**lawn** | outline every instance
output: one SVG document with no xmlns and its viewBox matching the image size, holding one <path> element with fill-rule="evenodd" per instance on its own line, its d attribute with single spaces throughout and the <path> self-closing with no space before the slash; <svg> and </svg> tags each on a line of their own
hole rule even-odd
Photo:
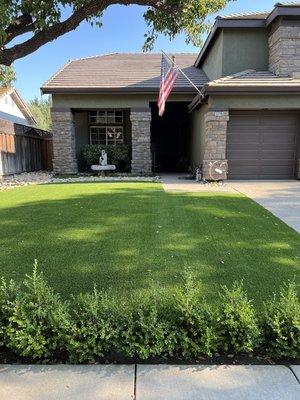
<svg viewBox="0 0 300 400">
<path fill-rule="evenodd" d="M 194 273 L 209 301 L 214 301 L 220 284 L 232 284 L 234 280 L 243 280 L 250 297 L 260 304 L 266 298 L 285 281 L 293 279 L 300 284 L 300 235 L 252 201 L 240 195 L 199 193 L 191 194 L 165 193 L 159 183 L 93 183 L 89 184 L 60 184 L 24 187 L 0 193 L 0 275 L 20 279 L 31 270 L 34 259 L 38 259 L 40 268 L 53 287 L 64 295 L 90 290 L 95 282 L 99 288 L 109 289 L 120 298 L 128 299 L 130 295 L 145 296 L 157 284 L 166 297 L 171 296 L 181 279 L 181 273 L 188 266 Z"/>
</svg>

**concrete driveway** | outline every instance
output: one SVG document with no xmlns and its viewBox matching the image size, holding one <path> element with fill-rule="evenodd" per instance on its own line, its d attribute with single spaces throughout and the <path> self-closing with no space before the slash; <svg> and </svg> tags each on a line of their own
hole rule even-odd
<svg viewBox="0 0 300 400">
<path fill-rule="evenodd" d="M 237 191 L 251 198 L 283 221 L 295 230 L 300 233 L 300 181 L 294 180 L 285 180 L 283 181 L 230 181 L 226 183 L 228 185 Z"/>
</svg>

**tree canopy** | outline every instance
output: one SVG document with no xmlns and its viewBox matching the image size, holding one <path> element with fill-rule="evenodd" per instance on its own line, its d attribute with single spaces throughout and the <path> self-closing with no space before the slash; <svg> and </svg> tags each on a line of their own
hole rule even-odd
<svg viewBox="0 0 300 400">
<path fill-rule="evenodd" d="M 49 97 L 42 99 L 36 98 L 32 100 L 28 103 L 28 105 L 37 123 L 37 127 L 44 130 L 49 131 L 51 130 L 51 98 Z"/>
<path fill-rule="evenodd" d="M 206 22 L 207 16 L 218 11 L 224 7 L 229 0 L 59 0 L 0 0 L 0 65 L 11 66 L 14 61 L 35 51 L 43 45 L 76 28 L 84 20 L 101 27 L 101 18 L 105 9 L 112 5 L 138 5 L 145 6 L 144 17 L 148 27 L 148 31 L 145 35 L 144 50 L 151 50 L 158 34 L 163 34 L 171 38 L 180 33 L 185 33 L 187 42 L 199 45 L 201 34 L 209 28 Z M 21 36 L 26 33 L 30 33 L 30 38 Z"/>
</svg>

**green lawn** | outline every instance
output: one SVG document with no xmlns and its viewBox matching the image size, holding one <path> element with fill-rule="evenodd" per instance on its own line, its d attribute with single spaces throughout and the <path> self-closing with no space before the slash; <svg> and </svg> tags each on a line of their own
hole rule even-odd
<svg viewBox="0 0 300 400">
<path fill-rule="evenodd" d="M 20 279 L 31 270 L 35 257 L 51 285 L 64 295 L 89 290 L 95 282 L 99 288 L 109 288 L 118 296 L 128 298 L 130 294 L 144 296 L 155 283 L 159 284 L 166 296 L 172 295 L 184 268 L 188 266 L 202 283 L 203 292 L 213 301 L 220 284 L 230 284 L 235 280 L 243 279 L 250 296 L 259 302 L 267 297 L 285 281 L 295 278 L 300 284 L 300 236 L 251 200 L 239 195 L 211 194 L 172 194 L 164 192 L 160 184 L 148 183 L 92 183 L 88 184 L 62 184 L 24 187 L 0 193 L 0 275 Z"/>
</svg>

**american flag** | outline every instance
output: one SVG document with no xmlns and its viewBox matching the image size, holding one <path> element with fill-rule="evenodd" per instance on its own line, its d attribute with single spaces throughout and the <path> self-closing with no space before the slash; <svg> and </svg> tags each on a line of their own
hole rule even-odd
<svg viewBox="0 0 300 400">
<path fill-rule="evenodd" d="M 159 112 L 159 116 L 163 116 L 165 109 L 165 104 L 175 84 L 179 74 L 178 70 L 173 63 L 173 66 L 170 61 L 166 57 L 163 53 L 162 57 L 161 68 L 161 79 L 159 96 L 158 103 Z"/>
</svg>

